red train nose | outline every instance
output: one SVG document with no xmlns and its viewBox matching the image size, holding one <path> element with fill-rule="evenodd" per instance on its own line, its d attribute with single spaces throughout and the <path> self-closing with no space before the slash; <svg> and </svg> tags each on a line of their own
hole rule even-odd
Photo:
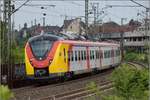
<svg viewBox="0 0 150 100">
<path fill-rule="evenodd" d="M 42 60 L 36 60 L 35 58 L 31 58 L 33 59 L 30 59 L 30 63 L 34 66 L 32 67 L 39 68 L 45 68 L 49 66 L 49 64 L 53 61 L 48 59 Z"/>
</svg>

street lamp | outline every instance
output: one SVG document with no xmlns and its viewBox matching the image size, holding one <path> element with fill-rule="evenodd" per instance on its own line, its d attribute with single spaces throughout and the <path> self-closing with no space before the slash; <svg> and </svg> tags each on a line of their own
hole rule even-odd
<svg viewBox="0 0 150 100">
<path fill-rule="evenodd" d="M 45 21 L 46 13 L 43 13 L 43 27 L 45 27 Z"/>
</svg>

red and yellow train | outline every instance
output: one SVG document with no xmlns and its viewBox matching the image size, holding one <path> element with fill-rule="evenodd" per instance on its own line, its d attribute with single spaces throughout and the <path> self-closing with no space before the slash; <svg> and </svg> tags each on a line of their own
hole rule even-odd
<svg viewBox="0 0 150 100">
<path fill-rule="evenodd" d="M 120 46 L 119 44 L 103 42 L 98 42 L 80 41 L 68 40 L 64 40 L 61 38 L 53 35 L 43 34 L 45 35 L 41 35 L 30 38 L 27 43 L 25 47 L 25 58 L 26 70 L 26 74 L 28 78 L 37 79 L 45 78 L 49 78 L 57 76 L 68 75 L 78 74 L 88 72 L 90 72 L 96 69 L 97 70 L 101 70 L 106 69 L 110 67 L 115 66 L 119 64 L 121 60 L 120 50 Z"/>
</svg>

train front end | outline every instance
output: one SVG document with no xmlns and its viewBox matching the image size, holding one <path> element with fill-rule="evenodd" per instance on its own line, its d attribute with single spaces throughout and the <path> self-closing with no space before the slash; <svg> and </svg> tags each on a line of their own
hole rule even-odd
<svg viewBox="0 0 150 100">
<path fill-rule="evenodd" d="M 60 39 L 59 38 L 54 36 L 48 35 L 41 35 L 33 37 L 27 42 L 27 43 L 25 47 L 25 59 L 26 71 L 26 75 L 28 79 L 43 79 L 47 78 L 46 79 L 50 77 L 49 74 L 49 67 L 51 63 L 52 62 L 54 57 L 53 46 L 54 46 L 56 41 Z"/>
</svg>

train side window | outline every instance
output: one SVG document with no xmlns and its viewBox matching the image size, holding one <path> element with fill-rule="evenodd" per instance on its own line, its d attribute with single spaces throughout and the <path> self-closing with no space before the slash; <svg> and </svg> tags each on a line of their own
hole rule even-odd
<svg viewBox="0 0 150 100">
<path fill-rule="evenodd" d="M 71 56 L 72 54 L 71 59 L 73 62 L 74 60 L 74 53 L 75 52 L 71 51 Z"/>
<path fill-rule="evenodd" d="M 100 51 L 96 50 L 96 59 L 99 59 L 99 52 Z"/>
<path fill-rule="evenodd" d="M 116 55 L 119 56 L 120 54 L 120 50 L 116 50 Z"/>
<path fill-rule="evenodd" d="M 104 51 L 104 58 L 107 58 L 107 51 Z"/>
<path fill-rule="evenodd" d="M 120 50 L 118 50 L 118 55 L 120 55 Z"/>
<path fill-rule="evenodd" d="M 92 53 L 92 57 L 94 60 L 95 56 L 95 53 L 93 49 Z"/>
<path fill-rule="evenodd" d="M 93 50 L 91 50 L 90 53 L 90 58 L 92 61 L 93 57 Z"/>
<path fill-rule="evenodd" d="M 84 51 L 84 60 L 86 60 L 86 55 L 87 57 L 86 52 L 86 51 Z"/>
<path fill-rule="evenodd" d="M 82 50 L 81 53 L 81 59 L 84 60 L 84 55 Z"/>
<path fill-rule="evenodd" d="M 108 50 L 108 58 L 110 58 L 110 50 Z"/>
<path fill-rule="evenodd" d="M 90 59 L 92 59 L 92 54 L 90 49 Z"/>
<path fill-rule="evenodd" d="M 111 50 L 111 57 L 114 57 L 114 52 L 115 51 Z"/>
<path fill-rule="evenodd" d="M 105 50 L 104 52 L 104 59 L 105 57 Z"/>
<path fill-rule="evenodd" d="M 75 51 L 75 61 L 77 61 L 77 51 Z"/>
<path fill-rule="evenodd" d="M 115 50 L 115 55 L 117 58 L 117 50 Z"/>
<path fill-rule="evenodd" d="M 109 59 L 111 56 L 111 51 L 109 49 Z"/>
<path fill-rule="evenodd" d="M 80 51 L 78 51 L 78 58 L 79 62 L 81 57 L 80 56 Z"/>
<path fill-rule="evenodd" d="M 68 60 L 70 63 L 70 59 L 72 55 L 71 56 L 71 51 L 68 51 Z"/>
<path fill-rule="evenodd" d="M 98 49 L 97 51 L 97 54 L 98 58 L 97 56 L 98 60 L 100 57 L 100 53 Z"/>
</svg>

